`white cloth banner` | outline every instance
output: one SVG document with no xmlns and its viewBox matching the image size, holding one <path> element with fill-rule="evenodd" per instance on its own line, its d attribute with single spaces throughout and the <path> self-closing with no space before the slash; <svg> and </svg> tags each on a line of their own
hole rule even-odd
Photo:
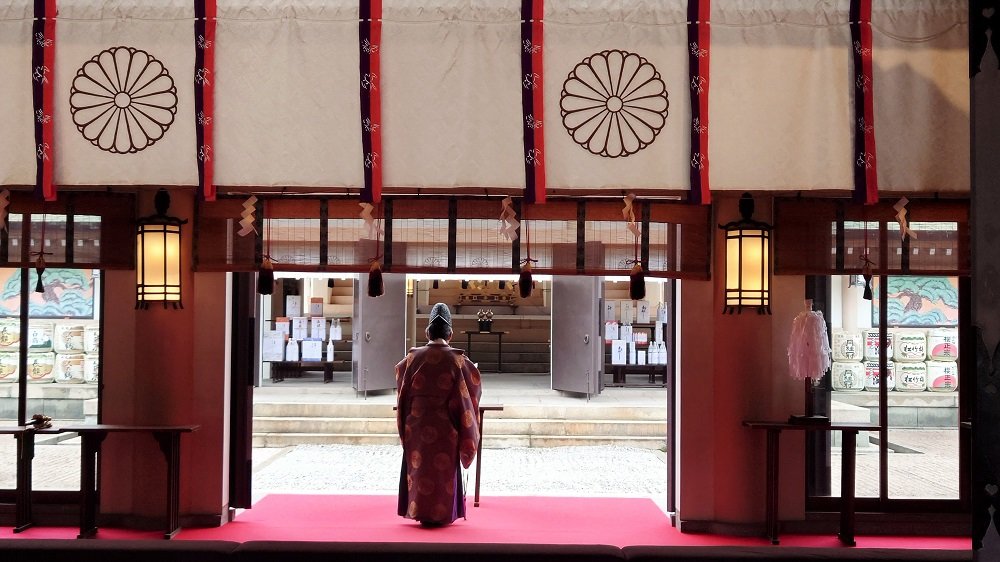
<svg viewBox="0 0 1000 562">
<path fill-rule="evenodd" d="M 967 4 L 962 2 L 923 0 L 874 1 L 872 15 L 874 100 L 879 191 L 885 193 L 891 191 L 968 192 L 971 183 L 970 168 L 970 90 L 968 46 Z"/>
<path fill-rule="evenodd" d="M 547 0 L 545 28 L 545 143 L 547 148 L 546 171 L 548 188 L 661 188 L 686 191 L 689 184 L 690 111 L 686 3 Z M 661 112 L 659 105 L 649 103 L 665 91 L 668 107 Z M 622 127 L 612 123 L 612 113 L 628 117 Z M 594 128 L 591 124 L 605 121 Z"/>
<path fill-rule="evenodd" d="M 35 181 L 35 158 L 31 71 L 32 49 L 32 2 L 24 1 L 0 7 L 0 101 L 0 185 L 33 185 Z"/>
<path fill-rule="evenodd" d="M 756 189 L 774 190 L 828 189 L 851 190 L 853 185 L 853 114 L 851 102 L 851 37 L 848 22 L 848 2 L 839 2 L 834 13 L 821 12 L 821 5 L 813 6 L 814 14 L 780 11 L 781 16 L 800 19 L 779 24 L 765 12 L 756 10 L 738 11 L 728 2 L 713 2 L 711 34 L 711 89 L 709 93 L 711 184 L 712 191 Z"/>
<path fill-rule="evenodd" d="M 216 33 L 215 135 L 216 157 L 215 180 L 218 185 L 255 186 L 337 186 L 360 187 L 363 183 L 360 113 L 358 85 L 359 64 L 357 2 L 352 3 L 349 13 L 328 14 L 329 20 L 279 18 L 256 20 L 243 13 L 237 19 L 238 8 L 231 2 L 219 2 L 219 20 Z"/>
<path fill-rule="evenodd" d="M 187 1 L 124 4 L 77 0 L 59 2 L 56 30 L 55 87 L 55 182 L 59 185 L 103 185 L 108 184 L 197 185 L 193 86 L 194 74 L 193 4 Z"/>
<path fill-rule="evenodd" d="M 686 3 L 654 0 L 546 0 L 544 34 L 544 156 L 549 189 L 689 189 L 690 115 Z M 357 1 L 219 0 L 216 55 L 215 88 L 215 181 L 223 190 L 245 186 L 315 186 L 318 190 L 362 187 Z M 733 0 L 713 3 L 709 127 L 712 190 L 852 190 L 853 133 L 850 36 L 847 0 L 807 5 L 790 0 Z M 391 187 L 524 187 L 520 1 L 384 0 L 381 63 L 383 182 Z M 55 178 L 58 185 L 196 185 L 193 9 L 191 0 L 60 0 L 57 28 L 55 83 Z M 879 0 L 872 15 L 876 128 L 880 191 L 967 191 L 969 187 L 969 122 L 966 3 L 959 0 Z M 0 185 L 34 185 L 35 170 L 30 71 L 32 1 L 0 1 Z M 97 72 L 125 72 L 107 84 Z M 146 85 L 140 68 L 157 75 Z M 602 123 L 609 114 L 631 117 Z"/>
<path fill-rule="evenodd" d="M 520 76 L 520 0 L 475 3 L 476 10 L 471 9 L 468 2 L 424 3 L 432 5 L 445 4 L 456 7 L 445 11 L 430 9 L 425 13 L 415 8 L 420 2 L 383 2 L 382 54 L 383 180 L 385 186 L 435 187 L 440 186 L 524 187 Z"/>
</svg>

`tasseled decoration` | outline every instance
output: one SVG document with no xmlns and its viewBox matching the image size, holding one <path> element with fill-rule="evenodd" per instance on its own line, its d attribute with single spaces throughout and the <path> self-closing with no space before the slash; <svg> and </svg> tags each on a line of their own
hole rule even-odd
<svg viewBox="0 0 1000 562">
<path fill-rule="evenodd" d="M 524 264 L 521 269 L 518 281 L 519 294 L 521 298 L 528 298 L 532 294 L 533 284 L 530 262 Z"/>
<path fill-rule="evenodd" d="M 797 380 L 809 379 L 816 381 L 823 377 L 832 364 L 830 345 L 825 321 L 821 312 L 811 310 L 811 301 L 807 301 L 807 308 L 794 318 L 789 341 L 788 351 L 789 371 L 790 376 Z"/>
<path fill-rule="evenodd" d="M 39 293 L 44 293 L 44 286 L 42 280 L 42 275 L 46 268 L 46 264 L 42 255 L 39 255 L 36 261 L 35 266 L 37 277 L 34 292 Z"/>
<path fill-rule="evenodd" d="M 257 292 L 262 295 L 273 295 L 275 278 L 274 279 L 273 263 L 271 259 L 267 257 L 265 257 L 259 270 L 258 269 Z"/>
<path fill-rule="evenodd" d="M 369 297 L 376 297 L 381 296 L 384 292 L 384 285 L 382 275 L 381 265 L 378 260 L 374 260 L 372 263 L 369 274 L 368 285 L 368 289 L 367 293 Z"/>
<path fill-rule="evenodd" d="M 633 300 L 641 300 L 645 298 L 646 292 L 644 274 L 641 263 L 635 263 L 631 269 L 630 274 L 630 283 L 629 288 L 630 298 Z"/>
<path fill-rule="evenodd" d="M 873 277 L 871 269 L 871 263 L 865 255 L 865 264 L 862 270 L 862 275 L 864 280 L 863 299 L 870 301 L 873 301 L 873 294 L 871 282 Z"/>
</svg>

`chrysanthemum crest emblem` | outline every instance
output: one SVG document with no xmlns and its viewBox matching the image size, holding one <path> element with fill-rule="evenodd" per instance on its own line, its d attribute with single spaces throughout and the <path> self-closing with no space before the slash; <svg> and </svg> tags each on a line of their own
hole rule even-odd
<svg viewBox="0 0 1000 562">
<path fill-rule="evenodd" d="M 95 146 L 108 152 L 119 154 L 135 153 L 151 146 L 160 140 L 173 122 L 177 109 L 177 91 L 172 78 L 161 62 L 143 50 L 119 45 L 103 51 L 82 65 L 73 79 L 69 101 L 74 124 L 83 136 Z"/>
<path fill-rule="evenodd" d="M 575 66 L 564 83 L 561 95 L 560 106 L 563 125 L 574 140 L 593 154 L 613 158 L 629 156 L 648 146 L 663 127 L 668 113 L 668 96 L 665 85 L 655 67 L 640 55 L 626 51 L 610 50 L 591 55 Z"/>
</svg>

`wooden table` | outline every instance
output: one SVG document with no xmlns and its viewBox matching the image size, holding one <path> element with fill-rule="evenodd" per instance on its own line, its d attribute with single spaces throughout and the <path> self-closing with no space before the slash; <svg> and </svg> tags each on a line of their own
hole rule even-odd
<svg viewBox="0 0 1000 562">
<path fill-rule="evenodd" d="M 307 361 L 301 360 L 299 361 L 267 361 L 271 366 L 271 382 L 282 382 L 289 373 L 298 373 L 304 370 L 323 370 L 323 383 L 333 382 L 333 361 Z"/>
<path fill-rule="evenodd" d="M 0 434 L 13 435 L 17 442 L 15 513 L 15 525 L 13 531 L 19 533 L 33 526 L 32 505 L 32 461 L 34 457 L 34 435 L 38 430 L 30 426 L 0 427 Z M 51 430 L 40 430 L 49 433 L 55 433 Z"/>
<path fill-rule="evenodd" d="M 743 425 L 750 428 L 767 430 L 766 517 L 766 533 L 772 544 L 779 545 L 777 516 L 778 502 L 779 449 L 779 438 L 782 430 L 805 431 L 840 431 L 842 435 L 841 500 L 841 510 L 839 539 L 844 545 L 855 546 L 855 493 L 856 441 L 859 431 L 878 431 L 880 426 L 869 423 L 844 423 L 814 424 L 767 421 L 744 421 Z"/>
<path fill-rule="evenodd" d="M 98 424 L 94 425 L 66 426 L 58 428 L 59 433 L 78 433 L 81 439 L 80 533 L 77 538 L 90 538 L 96 535 L 97 527 L 98 501 L 96 463 L 102 444 L 108 433 L 149 433 L 156 440 L 165 458 L 167 470 L 167 522 L 164 538 L 170 540 L 179 530 L 180 434 L 196 431 L 200 426 L 194 425 L 159 426 L 121 425 Z"/>
<path fill-rule="evenodd" d="M 628 386 L 626 378 L 626 374 L 637 374 L 646 375 L 648 380 L 648 385 L 655 385 L 657 373 L 661 375 L 662 384 L 659 386 L 667 386 L 667 365 L 663 364 L 647 364 L 643 365 L 633 364 L 625 365 L 611 365 L 612 377 L 612 383 L 606 386 Z"/>
<path fill-rule="evenodd" d="M 503 405 L 479 405 L 479 439 L 477 447 L 476 470 L 476 481 L 474 497 L 474 507 L 478 507 L 480 503 L 480 484 L 481 466 L 484 416 L 484 411 L 503 411 Z"/>
<path fill-rule="evenodd" d="M 497 372 L 502 374 L 502 336 L 510 332 L 502 331 L 490 331 L 468 330 L 461 332 L 467 336 L 467 340 L 466 353 L 471 357 L 471 353 L 472 335 L 492 335 L 496 336 L 498 340 L 497 357 Z"/>
</svg>

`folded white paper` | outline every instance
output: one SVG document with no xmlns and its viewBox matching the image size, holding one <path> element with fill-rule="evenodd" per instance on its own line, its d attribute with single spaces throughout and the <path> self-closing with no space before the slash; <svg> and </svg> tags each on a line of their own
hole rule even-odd
<svg viewBox="0 0 1000 562">
<path fill-rule="evenodd" d="M 650 319 L 651 309 L 649 301 L 645 300 L 641 300 L 636 302 L 636 323 L 649 323 Z"/>
<path fill-rule="evenodd" d="M 302 340 L 308 338 L 308 325 L 309 319 L 306 317 L 295 317 L 291 319 L 291 339 Z"/>
<path fill-rule="evenodd" d="M 664 303 L 659 303 L 657 307 L 656 314 L 657 321 L 662 322 L 667 322 L 667 305 Z"/>
<path fill-rule="evenodd" d="M 611 361 L 613 365 L 623 365 L 627 364 L 627 342 L 620 340 L 615 340 L 611 342 Z"/>
<path fill-rule="evenodd" d="M 302 315 L 303 312 L 302 297 L 298 295 L 289 295 L 285 297 L 285 315 L 290 317 Z"/>
<path fill-rule="evenodd" d="M 285 334 L 280 331 L 274 330 L 267 330 L 262 333 L 261 359 L 264 361 L 282 361 L 284 357 L 285 345 Z"/>
<path fill-rule="evenodd" d="M 303 361 L 321 361 L 323 358 L 323 341 L 318 339 L 308 339 L 301 342 L 301 357 Z"/>
<path fill-rule="evenodd" d="M 613 321 L 605 322 L 604 339 L 607 341 L 615 340 L 619 339 L 619 327 L 618 323 Z"/>
<path fill-rule="evenodd" d="M 606 300 L 604 303 L 604 320 L 607 322 L 614 321 L 617 319 L 616 310 L 616 302 L 612 300 Z"/>
<path fill-rule="evenodd" d="M 327 335 L 326 328 L 326 319 L 321 317 L 312 317 L 310 320 L 310 329 L 309 338 L 316 339 L 325 340 Z"/>
<path fill-rule="evenodd" d="M 621 303 L 621 322 L 624 324 L 629 324 L 633 323 L 635 310 L 633 304 L 632 300 L 622 300 Z"/>
<path fill-rule="evenodd" d="M 323 317 L 323 309 L 324 303 L 323 298 L 311 298 L 309 305 L 309 317 Z"/>
</svg>

